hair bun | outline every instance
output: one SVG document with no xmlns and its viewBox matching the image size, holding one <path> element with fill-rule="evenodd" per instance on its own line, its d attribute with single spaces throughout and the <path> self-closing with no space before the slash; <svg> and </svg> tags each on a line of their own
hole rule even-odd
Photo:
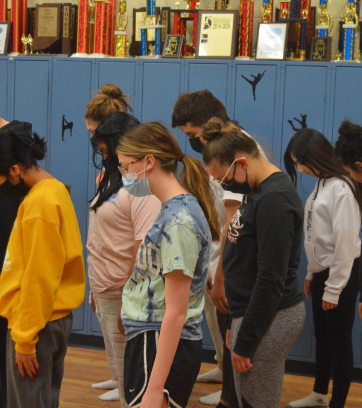
<svg viewBox="0 0 362 408">
<path fill-rule="evenodd" d="M 38 134 L 37 133 L 33 133 L 33 138 L 34 136 L 33 142 L 30 144 L 29 153 L 31 157 L 37 160 L 41 160 L 45 157 L 46 149 L 47 151 L 46 144 L 44 138 L 40 138 Z"/>
<path fill-rule="evenodd" d="M 347 141 L 353 141 L 357 139 L 358 139 L 362 140 L 362 127 L 349 121 L 348 119 L 345 119 L 342 123 L 338 131 L 340 135 L 345 137 Z"/>
<path fill-rule="evenodd" d="M 224 133 L 224 124 L 221 119 L 216 118 L 212 118 L 202 127 L 203 129 L 202 136 L 205 140 L 210 141 L 214 139 L 216 137 Z"/>
<path fill-rule="evenodd" d="M 119 87 L 113 84 L 104 84 L 99 91 L 100 94 L 108 96 L 114 99 L 120 99 L 126 96 L 127 95 L 124 95 Z"/>
</svg>

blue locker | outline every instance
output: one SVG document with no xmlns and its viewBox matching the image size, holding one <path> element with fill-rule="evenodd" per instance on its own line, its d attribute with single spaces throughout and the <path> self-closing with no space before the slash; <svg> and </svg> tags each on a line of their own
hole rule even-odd
<svg viewBox="0 0 362 408">
<path fill-rule="evenodd" d="M 75 208 L 84 248 L 86 244 L 88 211 L 88 196 L 87 187 L 89 168 L 89 134 L 84 123 L 85 107 L 91 97 L 92 61 L 81 60 L 54 59 L 53 64 L 52 93 L 51 126 L 49 153 L 50 159 L 50 172 L 63 183 L 71 186 L 71 198 Z M 74 312 L 74 320 L 73 331 L 85 331 L 84 319 L 85 307 L 83 305 Z M 62 127 L 63 117 L 68 123 L 73 122 L 72 136 L 69 129 L 62 134 Z M 87 295 L 84 303 L 88 303 Z"/>
<path fill-rule="evenodd" d="M 1 94 L 0 103 L 0 116 L 5 119 L 9 121 L 10 117 L 9 118 L 10 113 L 8 109 L 8 60 L 6 59 L 0 59 L 0 89 L 2 90 Z"/>
<path fill-rule="evenodd" d="M 362 125 L 361 109 L 362 99 L 362 71 L 359 66 L 347 65 L 342 64 L 334 66 L 334 84 L 335 84 L 332 110 L 333 126 L 333 130 L 332 135 L 333 136 L 333 145 L 338 138 L 338 130 L 342 121 L 346 118 L 357 124 Z M 361 322 L 357 311 L 356 313 L 353 331 L 354 358 L 355 366 L 361 368 L 362 364 L 361 347 L 362 349 L 361 328 Z"/>
<path fill-rule="evenodd" d="M 282 122 L 281 155 L 281 163 L 283 160 L 283 155 L 291 138 L 295 133 L 292 124 L 296 130 L 306 125 L 310 128 L 314 128 L 324 133 L 324 119 L 328 108 L 326 95 L 328 82 L 329 71 L 327 65 L 309 66 L 308 67 L 295 64 L 285 64 L 284 73 L 284 98 Z M 314 345 L 313 326 L 311 308 L 311 302 L 306 299 L 307 315 L 306 322 L 301 334 L 292 347 L 289 356 L 293 359 L 302 359 L 306 361 L 314 361 Z M 302 174 L 301 182 L 298 191 L 304 205 L 306 200 L 314 187 L 316 180 Z M 303 250 L 299 271 L 300 287 L 302 290 L 306 273 L 307 261 Z"/>
<path fill-rule="evenodd" d="M 50 63 L 49 59 L 30 59 L 16 58 L 14 61 L 14 75 L 15 79 L 14 86 L 14 119 L 31 122 L 33 125 L 33 131 L 37 132 L 41 137 L 45 137 L 48 141 L 48 131 L 49 83 L 49 67 Z"/>
<path fill-rule="evenodd" d="M 277 106 L 276 99 L 276 90 L 278 83 L 278 63 L 273 64 L 245 63 L 236 65 L 235 92 L 234 96 L 235 98 L 234 117 L 246 131 L 260 143 L 269 157 L 268 150 L 273 149 L 274 139 L 275 135 L 274 124 Z"/>
<path fill-rule="evenodd" d="M 122 62 L 116 62 L 114 60 L 110 61 L 100 61 L 99 66 L 98 89 L 100 89 L 103 84 L 114 84 L 120 87 L 123 93 L 133 97 L 127 101 L 132 107 L 132 112 L 136 117 L 135 106 L 135 100 L 134 98 L 136 91 L 136 62 L 133 60 L 122 60 Z"/>
<path fill-rule="evenodd" d="M 181 62 L 143 62 L 143 74 L 142 78 L 143 82 L 141 109 L 141 117 L 137 119 L 143 122 L 154 121 L 160 121 L 166 124 L 172 131 L 171 122 L 173 108 L 180 92 L 181 72 Z"/>
</svg>

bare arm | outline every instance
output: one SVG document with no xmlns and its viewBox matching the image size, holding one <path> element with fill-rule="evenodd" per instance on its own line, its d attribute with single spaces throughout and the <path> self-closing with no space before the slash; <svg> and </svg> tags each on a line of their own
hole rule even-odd
<svg viewBox="0 0 362 408">
<path fill-rule="evenodd" d="M 162 323 L 155 361 L 153 367 L 148 385 L 141 404 L 141 408 L 161 408 L 163 400 L 163 390 L 180 340 L 181 334 L 185 321 L 191 284 L 191 278 L 187 276 L 179 269 L 165 275 L 165 295 L 166 311 Z"/>
<path fill-rule="evenodd" d="M 227 234 L 231 220 L 234 215 L 240 206 L 240 202 L 235 200 L 226 200 L 224 201 L 227 216 L 226 223 L 222 236 L 221 249 L 221 253 L 220 257 L 216 271 L 215 277 L 214 284 L 211 291 L 211 296 L 214 304 L 218 310 L 222 313 L 229 314 L 227 302 L 225 294 L 224 283 L 224 279 L 222 265 L 222 256 Z"/>
</svg>

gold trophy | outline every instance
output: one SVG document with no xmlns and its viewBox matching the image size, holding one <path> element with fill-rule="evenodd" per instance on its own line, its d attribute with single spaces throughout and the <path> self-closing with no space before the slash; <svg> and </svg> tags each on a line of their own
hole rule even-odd
<svg viewBox="0 0 362 408">
<path fill-rule="evenodd" d="M 33 54 L 32 47 L 33 42 L 33 38 L 30 33 L 27 37 L 23 34 L 22 33 L 21 41 L 24 45 L 24 55 L 27 55 L 28 53 L 28 44 L 30 47 L 30 54 Z"/>
<path fill-rule="evenodd" d="M 115 31 L 116 40 L 115 43 L 115 56 L 119 58 L 125 58 L 126 54 L 126 48 L 130 45 L 126 40 L 126 34 L 125 29 L 127 25 L 128 21 L 128 17 L 126 11 L 126 1 L 121 0 L 119 6 L 119 12 L 117 16 L 116 22 L 118 30 L 119 31 Z"/>
</svg>

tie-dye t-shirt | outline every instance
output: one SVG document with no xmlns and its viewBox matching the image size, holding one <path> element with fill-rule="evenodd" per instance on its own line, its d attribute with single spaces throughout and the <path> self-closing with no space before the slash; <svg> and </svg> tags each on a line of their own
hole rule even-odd
<svg viewBox="0 0 362 408">
<path fill-rule="evenodd" d="M 124 328 L 128 340 L 143 332 L 151 330 L 160 330 L 165 311 L 165 274 L 170 273 L 175 270 L 182 270 L 184 274 L 192 278 L 187 313 L 181 338 L 191 340 L 200 340 L 202 336 L 201 324 L 204 302 L 203 298 L 206 284 L 212 239 L 208 223 L 196 198 L 190 194 L 176 196 L 162 204 L 161 212 L 139 247 L 133 272 L 124 288 L 123 295 L 122 318 Z"/>
</svg>

